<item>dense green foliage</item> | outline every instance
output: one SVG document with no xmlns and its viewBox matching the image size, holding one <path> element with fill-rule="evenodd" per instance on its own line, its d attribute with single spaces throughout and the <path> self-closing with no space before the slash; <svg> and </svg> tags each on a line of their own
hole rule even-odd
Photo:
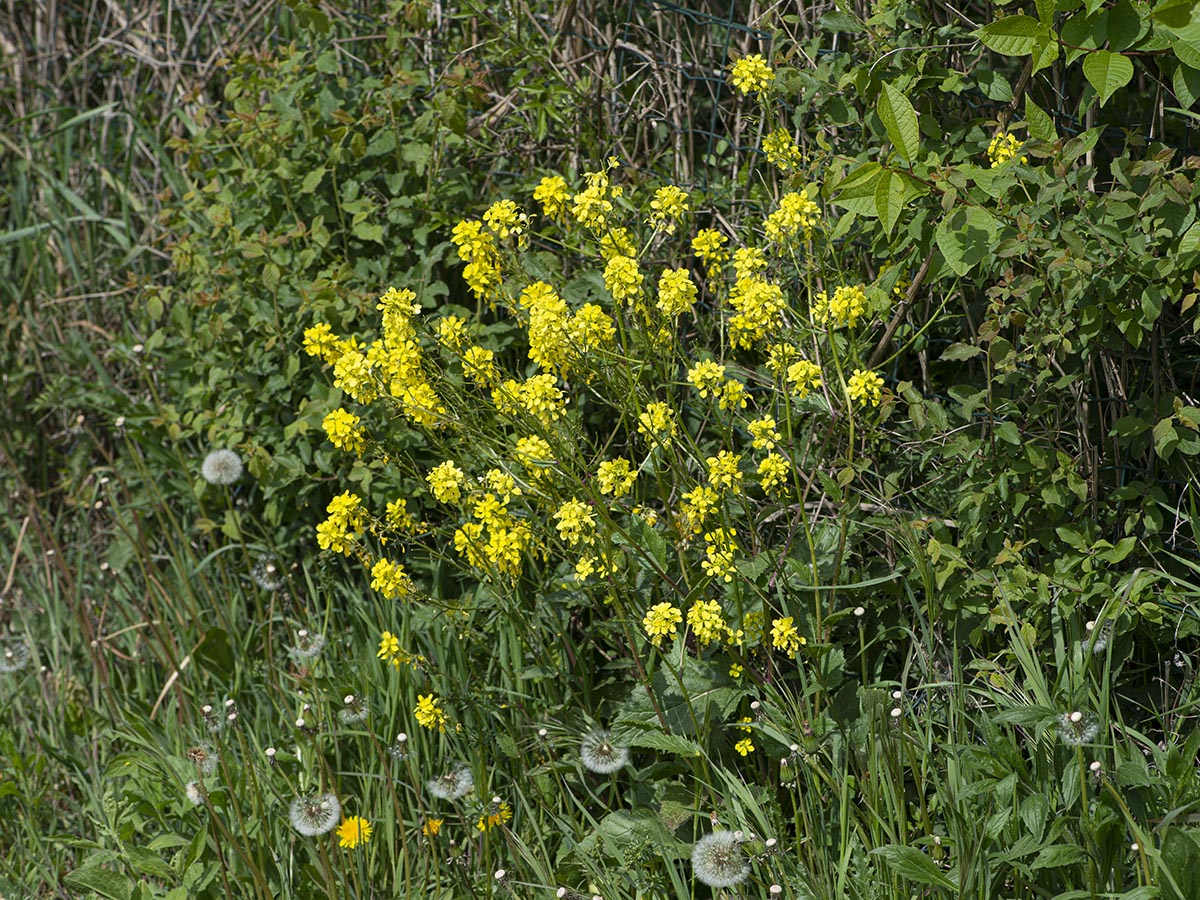
<svg viewBox="0 0 1200 900">
<path fill-rule="evenodd" d="M 8 504 L 0 566 L 0 895 L 40 897 L 574 897 L 1196 898 L 1200 759 L 1196 679 L 1200 558 L 1195 489 L 1200 423 L 1195 343 L 1200 229 L 1193 134 L 1200 89 L 1200 19 L 1191 0 L 1065 0 L 949 7 L 916 0 L 822 6 L 729 22 L 725 3 L 541 4 L 384 3 L 367 15 L 291 0 L 238 20 L 207 9 L 144 19 L 158 44 L 118 17 L 119 42 L 79 9 L 1 24 L 7 79 L 0 83 L 0 287 L 6 312 L 0 486 Z M 147 64 L 176 41 L 188 65 Z M 72 52 L 38 56 L 38 33 Z M 351 840 L 356 815 L 370 821 L 370 840 Z M 219 448 L 246 463 L 223 476 Z M 322 820 L 328 791 L 343 814 Z"/>
</svg>

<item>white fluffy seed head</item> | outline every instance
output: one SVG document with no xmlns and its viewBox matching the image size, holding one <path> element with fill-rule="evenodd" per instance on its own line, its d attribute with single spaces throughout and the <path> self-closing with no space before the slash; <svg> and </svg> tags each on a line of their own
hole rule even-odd
<svg viewBox="0 0 1200 900">
<path fill-rule="evenodd" d="M 716 888 L 734 887 L 746 879 L 749 874 L 749 866 L 741 850 L 742 832 L 718 831 L 704 836 L 694 845 L 691 859 L 695 877 L 704 884 Z"/>
</svg>

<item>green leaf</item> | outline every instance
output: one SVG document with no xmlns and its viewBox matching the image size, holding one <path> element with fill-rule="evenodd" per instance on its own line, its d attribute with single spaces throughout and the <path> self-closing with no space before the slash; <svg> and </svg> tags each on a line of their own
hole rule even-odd
<svg viewBox="0 0 1200 900">
<path fill-rule="evenodd" d="M 369 223 L 364 221 L 354 225 L 352 229 L 354 236 L 367 241 L 374 241 L 381 244 L 383 243 L 383 225 L 377 224 Z"/>
<path fill-rule="evenodd" d="M 703 749 L 697 742 L 678 735 L 668 734 L 661 731 L 636 727 L 638 723 L 633 723 L 634 727 L 622 728 L 622 721 L 614 722 L 613 732 L 615 739 L 632 747 L 656 750 L 690 759 L 703 756 Z"/>
<path fill-rule="evenodd" d="M 948 891 L 957 891 L 957 885 L 945 872 L 938 868 L 931 858 L 916 848 L 893 844 L 877 848 L 871 851 L 872 855 L 878 855 L 885 859 L 891 872 L 916 883 L 941 888 Z"/>
<path fill-rule="evenodd" d="M 961 361 L 979 356 L 983 353 L 982 348 L 976 345 L 959 342 L 951 345 L 940 357 L 938 361 Z"/>
<path fill-rule="evenodd" d="M 1118 53 L 1104 50 L 1097 50 L 1087 55 L 1083 64 L 1084 75 L 1098 93 L 1102 108 L 1115 91 L 1129 83 L 1133 76 L 1134 71 L 1132 62 L 1126 57 Z"/>
<path fill-rule="evenodd" d="M 876 183 L 875 196 L 876 213 L 885 227 L 886 233 L 891 234 L 905 204 L 905 186 L 904 179 L 898 174 L 888 171 L 884 171 Z"/>
<path fill-rule="evenodd" d="M 1038 855 L 1031 864 L 1031 869 L 1050 868 L 1076 864 L 1087 857 L 1083 850 L 1079 845 L 1064 844 L 1047 846 L 1041 849 Z"/>
<path fill-rule="evenodd" d="M 903 157 L 910 162 L 914 162 L 920 149 L 920 134 L 917 114 L 911 103 L 901 91 L 889 84 L 884 82 L 878 102 L 877 111 L 887 131 L 889 139 Z"/>
<path fill-rule="evenodd" d="M 877 214 L 876 195 L 876 186 L 883 170 L 879 163 L 868 162 L 851 171 L 842 181 L 832 187 L 838 193 L 832 202 L 857 214 L 872 217 Z"/>
<path fill-rule="evenodd" d="M 313 192 L 320 184 L 326 172 L 325 166 L 319 166 L 308 173 L 302 181 L 299 190 L 301 195 Z"/>
<path fill-rule="evenodd" d="M 1038 38 L 1048 38 L 1050 34 L 1049 27 L 1040 23 L 1037 19 L 1024 15 L 1013 15 L 995 21 L 986 26 L 977 33 L 983 44 L 995 52 L 1007 56 L 1026 56 L 1031 54 L 1037 45 Z"/>
<path fill-rule="evenodd" d="M 995 431 L 996 435 L 1002 440 L 1014 446 L 1019 446 L 1021 442 L 1020 432 L 1015 423 L 1008 421 L 996 423 Z"/>
<path fill-rule="evenodd" d="M 1025 117 L 1029 127 L 1029 132 L 1031 136 L 1039 140 L 1050 142 L 1057 141 L 1058 136 L 1051 116 L 1043 110 L 1026 93 L 1025 100 Z"/>
<path fill-rule="evenodd" d="M 1183 63 L 1178 63 L 1172 78 L 1173 89 L 1180 106 L 1185 108 L 1190 107 L 1200 98 L 1200 71 Z"/>
<path fill-rule="evenodd" d="M 1110 49 L 1114 51 L 1121 51 L 1133 45 L 1141 36 L 1145 29 L 1141 18 L 1130 0 L 1122 0 L 1109 10 L 1106 22 L 1106 34 Z"/>
<path fill-rule="evenodd" d="M 1152 10 L 1152 15 L 1155 20 L 1170 28 L 1178 30 L 1186 27 L 1195 20 L 1200 10 L 1194 0 L 1163 0 Z"/>
<path fill-rule="evenodd" d="M 939 222 L 935 234 L 936 243 L 950 268 L 959 276 L 963 276 L 983 260 L 992 257 L 999 224 L 991 214 L 978 206 L 969 209 L 958 208 Z"/>
<path fill-rule="evenodd" d="M 68 886 L 84 891 L 91 891 L 110 900 L 129 900 L 132 884 L 126 876 L 98 866 L 85 866 L 67 874 L 64 879 Z"/>
</svg>

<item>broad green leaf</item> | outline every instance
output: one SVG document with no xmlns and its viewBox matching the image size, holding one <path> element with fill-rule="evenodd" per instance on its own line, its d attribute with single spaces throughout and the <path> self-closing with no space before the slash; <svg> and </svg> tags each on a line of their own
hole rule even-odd
<svg viewBox="0 0 1200 900">
<path fill-rule="evenodd" d="M 911 103 L 901 91 L 889 84 L 884 83 L 879 99 L 877 111 L 887 131 L 889 139 L 903 157 L 910 162 L 915 160 L 920 148 L 920 134 L 917 114 Z"/>
<path fill-rule="evenodd" d="M 1033 62 L 1032 75 L 1050 66 L 1058 59 L 1060 54 L 1058 42 L 1054 35 L 1037 38 L 1031 57 Z"/>
<path fill-rule="evenodd" d="M 877 162 L 868 162 L 850 172 L 847 177 L 832 187 L 838 195 L 831 201 L 857 214 L 872 217 L 876 216 L 875 188 L 883 170 Z"/>
<path fill-rule="evenodd" d="M 1200 251 L 1200 221 L 1192 225 L 1184 234 L 1180 240 L 1178 251 L 1179 255 Z"/>
<path fill-rule="evenodd" d="M 1200 98 L 1200 71 L 1180 62 L 1176 67 L 1172 80 L 1173 88 L 1180 106 L 1185 108 L 1190 107 Z"/>
<path fill-rule="evenodd" d="M 1096 90 L 1100 98 L 1100 105 L 1104 105 L 1114 92 L 1129 83 L 1133 76 L 1134 69 L 1131 61 L 1123 55 L 1105 50 L 1097 50 L 1087 55 L 1083 64 L 1083 70 L 1086 78 Z"/>
<path fill-rule="evenodd" d="M 1056 0 L 1036 0 L 1036 7 L 1039 21 L 1046 26 L 1051 26 L 1056 10 Z"/>
<path fill-rule="evenodd" d="M 369 223 L 364 221 L 354 225 L 352 229 L 354 236 L 363 240 L 372 241 L 383 244 L 383 227 L 379 224 Z"/>
<path fill-rule="evenodd" d="M 668 734 L 658 730 L 651 730 L 641 727 L 622 728 L 619 721 L 613 725 L 616 739 L 632 747 L 650 749 L 673 754 L 686 758 L 697 758 L 703 756 L 703 750 L 697 742 L 678 735 Z"/>
<path fill-rule="evenodd" d="M 951 345 L 941 356 L 938 360 L 953 361 L 962 361 L 977 357 L 983 353 L 982 348 L 976 345 L 959 342 Z"/>
<path fill-rule="evenodd" d="M 110 900 L 128 900 L 133 883 L 126 876 L 98 866 L 85 866 L 67 874 L 64 879 L 68 886 L 83 891 L 91 891 Z"/>
<path fill-rule="evenodd" d="M 1186 27 L 1200 16 L 1200 7 L 1195 0 L 1164 0 L 1155 7 L 1151 13 L 1154 19 L 1172 29 L 1181 29 Z"/>
<path fill-rule="evenodd" d="M 1200 69 L 1200 43 L 1178 39 L 1171 42 L 1171 49 L 1179 60 L 1184 64 L 1194 69 Z"/>
<path fill-rule="evenodd" d="M 1016 424 L 1010 421 L 996 423 L 995 432 L 997 437 L 1006 442 L 1017 447 L 1021 444 L 1021 436 Z"/>
<path fill-rule="evenodd" d="M 1030 135 L 1036 139 L 1048 142 L 1057 141 L 1058 137 L 1053 121 L 1050 115 L 1044 111 L 1026 93 L 1025 98 L 1025 115 L 1029 128 Z"/>
<path fill-rule="evenodd" d="M 994 251 L 999 224 L 992 215 L 982 208 L 974 207 L 968 210 L 960 207 L 939 222 L 935 234 L 936 242 L 950 268 L 958 275 L 963 276 L 983 260 L 990 257 Z"/>
<path fill-rule="evenodd" d="M 905 186 L 904 179 L 898 174 L 888 171 L 883 171 L 876 183 L 875 197 L 876 211 L 878 216 L 885 227 L 886 233 L 891 234 L 905 204 Z"/>
<path fill-rule="evenodd" d="M 1085 859 L 1086 855 L 1080 846 L 1072 844 L 1060 844 L 1047 846 L 1041 849 L 1038 855 L 1031 864 L 1031 869 L 1051 868 L 1075 864 Z"/>
<path fill-rule="evenodd" d="M 957 885 L 947 874 L 936 865 L 930 857 L 916 848 L 894 844 L 877 848 L 871 851 L 872 855 L 882 856 L 886 861 L 890 871 L 912 882 L 935 887 L 950 891 L 957 891 Z"/>
<path fill-rule="evenodd" d="M 1032 53 L 1039 37 L 1048 37 L 1050 33 L 1048 26 L 1041 24 L 1038 20 L 1026 15 L 1013 15 L 998 20 L 987 25 L 978 32 L 979 38 L 985 46 L 997 53 L 1008 56 L 1026 56 Z"/>
<path fill-rule="evenodd" d="M 1142 19 L 1130 0 L 1122 0 L 1109 10 L 1106 22 L 1106 34 L 1110 50 L 1121 51 L 1131 46 L 1139 39 L 1146 29 Z"/>
</svg>

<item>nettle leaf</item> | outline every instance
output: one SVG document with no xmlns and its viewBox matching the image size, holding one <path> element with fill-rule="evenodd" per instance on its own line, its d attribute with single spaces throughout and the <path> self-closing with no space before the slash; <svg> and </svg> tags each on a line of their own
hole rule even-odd
<svg viewBox="0 0 1200 900">
<path fill-rule="evenodd" d="M 1027 15 L 1013 15 L 998 20 L 982 28 L 978 33 L 978 37 L 985 46 L 997 53 L 1007 56 L 1028 56 L 1036 49 L 1039 38 L 1048 38 L 1050 34 L 1050 27 Z"/>
<path fill-rule="evenodd" d="M 1025 99 L 1025 117 L 1028 124 L 1030 137 L 1047 142 L 1057 141 L 1058 136 L 1051 116 L 1043 110 L 1026 94 Z"/>
<path fill-rule="evenodd" d="M 910 162 L 914 161 L 920 148 L 920 134 L 917 114 L 911 103 L 901 91 L 890 84 L 884 83 L 882 88 L 877 107 L 877 112 L 887 131 L 889 139 L 903 157 Z"/>
<path fill-rule="evenodd" d="M 1115 91 L 1123 87 L 1131 81 L 1134 71 L 1132 62 L 1126 57 L 1118 53 L 1104 50 L 1098 50 L 1088 54 L 1083 63 L 1084 75 L 1098 93 L 1102 108 Z"/>
</svg>

